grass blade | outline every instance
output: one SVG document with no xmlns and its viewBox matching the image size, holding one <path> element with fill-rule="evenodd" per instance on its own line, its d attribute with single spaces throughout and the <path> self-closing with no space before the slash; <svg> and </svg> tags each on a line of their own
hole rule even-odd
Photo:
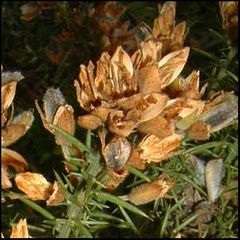
<svg viewBox="0 0 240 240">
<path fill-rule="evenodd" d="M 118 197 L 107 193 L 100 192 L 96 192 L 97 197 L 102 200 L 111 202 L 117 205 L 127 209 L 132 212 L 149 219 L 152 220 L 151 218 L 138 208 L 133 205 L 129 203 L 124 201 Z"/>
<path fill-rule="evenodd" d="M 28 199 L 21 197 L 23 198 L 19 198 L 20 202 L 21 201 L 33 209 L 40 213 L 40 214 L 48 219 L 52 220 L 56 218 L 50 213 L 43 208 L 39 206 L 39 205 Z"/>
<path fill-rule="evenodd" d="M 86 152 L 90 153 L 90 149 L 88 148 L 76 138 L 71 135 L 65 131 L 52 124 L 49 124 L 51 128 L 62 136 L 64 137 L 74 145 L 82 152 Z"/>
<path fill-rule="evenodd" d="M 135 168 L 130 166 L 128 166 L 127 170 L 131 173 L 132 173 L 142 179 L 148 182 L 152 181 L 144 174 Z"/>
<path fill-rule="evenodd" d="M 133 231 L 139 236 L 140 236 L 140 234 L 134 223 L 133 223 L 131 219 L 127 213 L 124 209 L 125 208 L 123 208 L 120 206 L 119 205 L 120 210 L 125 218 L 127 222 Z"/>
</svg>

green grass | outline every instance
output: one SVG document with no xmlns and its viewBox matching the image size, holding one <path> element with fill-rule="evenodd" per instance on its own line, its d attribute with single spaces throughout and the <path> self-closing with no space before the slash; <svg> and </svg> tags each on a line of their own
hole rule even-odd
<svg viewBox="0 0 240 240">
<path fill-rule="evenodd" d="M 99 175 L 103 164 L 101 158 L 99 140 L 95 134 L 78 128 L 75 137 L 68 138 L 80 149 L 85 151 L 86 163 L 81 163 L 81 159 L 71 159 L 70 163 L 74 170 L 72 174 L 78 179 L 79 185 L 76 189 L 69 180 L 64 169 L 64 160 L 60 147 L 56 145 L 53 136 L 44 129 L 37 111 L 35 110 L 35 122 L 27 134 L 11 147 L 25 157 L 29 163 L 31 171 L 41 173 L 50 181 L 57 180 L 64 187 L 65 201 L 57 206 L 48 208 L 45 203 L 37 201 L 33 202 L 21 197 L 17 200 L 9 200 L 7 192 L 2 192 L 2 219 L 1 228 L 4 236 L 9 236 L 13 225 L 21 218 L 27 218 L 30 235 L 34 237 L 153 237 L 174 237 L 179 233 L 184 237 L 238 237 L 238 231 L 238 180 L 238 125 L 234 124 L 212 135 L 208 141 L 184 141 L 181 147 L 184 154 L 164 161 L 162 165 L 156 164 L 150 164 L 143 172 L 129 167 L 130 174 L 115 193 L 105 193 L 103 187 L 104 173 Z M 94 61 L 100 56 L 101 50 L 94 45 L 100 33 L 91 31 L 91 22 L 87 17 L 83 18 L 81 27 L 77 27 L 72 23 L 73 17 L 69 11 L 61 16 L 61 20 L 53 22 L 51 12 L 30 22 L 25 22 L 20 19 L 21 13 L 19 9 L 22 3 L 3 1 L 2 6 L 2 63 L 5 70 L 20 70 L 26 78 L 18 84 L 16 95 L 14 100 L 16 112 L 35 107 L 34 100 L 41 99 L 47 88 L 51 86 L 60 87 L 68 103 L 72 105 L 75 111 L 75 116 L 79 115 L 81 111 L 76 98 L 73 82 L 78 73 L 79 65 L 87 63 L 90 59 Z M 186 20 L 189 27 L 189 33 L 185 44 L 192 46 L 194 41 L 198 42 L 198 47 L 191 47 L 189 60 L 184 70 L 184 75 L 195 69 L 200 69 L 201 86 L 208 82 L 209 86 L 203 98 L 207 98 L 213 93 L 221 90 L 238 92 L 238 77 L 237 73 L 238 63 L 237 55 L 238 51 L 237 46 L 230 46 L 221 26 L 218 2 L 177 2 L 177 21 Z M 224 191 L 230 193 L 227 199 L 222 196 L 213 204 L 209 206 L 214 212 L 210 222 L 197 225 L 196 221 L 202 221 L 200 212 L 196 210 L 187 211 L 185 201 L 187 197 L 186 189 L 191 188 L 199 193 L 204 202 L 207 198 L 206 188 L 199 183 L 189 163 L 188 154 L 192 154 L 206 159 L 223 158 L 225 167 L 225 174 L 222 182 Z M 169 174 L 177 185 L 168 193 L 173 198 L 165 199 L 160 199 L 148 204 L 137 207 L 130 203 L 122 200 L 120 196 L 127 194 L 131 188 L 154 179 L 163 172 Z M 144 21 L 151 26 L 153 20 L 157 15 L 157 3 L 139 2 L 133 2 L 122 20 L 129 20 L 136 24 Z M 76 35 L 76 41 L 70 44 L 55 46 L 51 36 L 59 34 L 63 28 L 67 28 Z M 68 49 L 59 65 L 52 64 L 45 55 L 45 49 L 55 49 L 58 48 Z M 67 8 L 75 7 L 86 13 L 88 7 L 98 3 L 94 2 L 66 2 Z M 54 8 L 59 9 L 62 3 L 59 2 Z M 78 49 L 77 54 L 72 53 L 71 49 Z M 10 190 L 17 193 L 16 187 Z"/>
</svg>

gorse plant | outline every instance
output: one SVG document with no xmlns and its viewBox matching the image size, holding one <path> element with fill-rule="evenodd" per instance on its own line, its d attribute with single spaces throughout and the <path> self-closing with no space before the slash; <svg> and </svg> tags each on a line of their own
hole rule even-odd
<svg viewBox="0 0 240 240">
<path fill-rule="evenodd" d="M 149 14 L 148 23 L 140 22 L 134 14 L 142 3 L 130 3 L 106 2 L 100 3 L 36 2 L 21 5 L 18 19 L 29 28 L 33 27 L 38 32 L 37 36 L 41 36 L 43 22 L 47 20 L 52 24 L 43 31 L 47 32 L 52 29 L 58 33 L 49 41 L 49 45 L 40 44 L 39 47 L 26 45 L 27 52 L 22 58 L 32 55 L 30 62 L 25 67 L 31 66 L 31 62 L 38 62 L 44 53 L 49 63 L 43 63 L 37 71 L 46 72 L 52 66 L 50 73 L 55 67 L 54 87 L 49 87 L 50 81 L 46 85 L 41 104 L 39 95 L 34 96 L 36 108 L 42 122 L 42 127 L 37 121 L 35 133 L 43 131 L 43 127 L 54 136 L 55 141 L 48 153 L 47 139 L 38 139 L 46 142 L 42 149 L 35 144 L 27 149 L 30 157 L 34 147 L 38 148 L 42 159 L 58 158 L 53 170 L 48 160 L 44 162 L 46 171 L 37 168 L 32 158 L 30 165 L 19 153 L 5 148 L 16 141 L 28 131 L 33 121 L 33 111 L 25 112 L 12 119 L 8 114 L 15 94 L 17 82 L 23 78 L 19 72 L 2 72 L 2 207 L 4 219 L 2 226 L 4 236 L 17 237 L 160 237 L 237 237 L 237 180 L 238 172 L 237 165 L 238 147 L 237 126 L 238 107 L 237 86 L 237 36 L 237 2 L 221 3 L 216 8 L 218 23 L 227 33 L 210 30 L 206 36 L 214 40 L 207 45 L 204 39 L 194 39 L 199 18 L 189 15 L 186 7 L 186 20 L 178 23 L 176 19 L 176 6 L 181 9 L 181 3 L 166 2 L 157 6 L 150 4 L 142 5 L 147 11 L 156 13 L 158 7 L 158 16 L 154 19 Z M 73 76 L 72 71 L 81 60 L 79 73 L 73 84 L 66 82 L 65 75 Z M 68 102 L 59 87 L 64 87 L 70 97 Z M 9 176 L 8 165 L 13 166 L 17 173 L 13 173 Z M 55 50 L 48 49 L 52 43 L 56 44 Z M 93 47 L 100 52 L 90 55 Z M 4 4 L 6 15 L 8 12 L 8 3 Z M 87 29 L 88 33 L 79 35 Z M 40 56 L 33 57 L 38 51 Z M 12 177 L 15 183 L 9 182 Z M 21 26 L 16 20 L 15 25 Z M 72 104 L 75 98 L 78 102 Z M 85 55 L 80 53 L 82 48 Z M 37 113 L 35 119 L 39 119 Z"/>
</svg>

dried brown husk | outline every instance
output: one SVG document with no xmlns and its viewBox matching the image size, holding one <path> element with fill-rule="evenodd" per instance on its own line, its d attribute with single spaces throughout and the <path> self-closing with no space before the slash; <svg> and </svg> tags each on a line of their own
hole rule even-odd
<svg viewBox="0 0 240 240">
<path fill-rule="evenodd" d="M 10 83 L 1 87 L 1 114 L 4 114 L 9 107 L 12 103 L 15 96 L 16 90 L 17 82 L 14 81 Z"/>
<path fill-rule="evenodd" d="M 139 51 L 140 57 L 136 52 L 131 60 L 130 56 L 119 46 L 112 57 L 104 52 L 97 63 L 96 73 L 94 73 L 94 65 L 90 62 L 87 68 L 82 65 L 80 69 L 79 81 L 75 80 L 74 84 L 76 88 L 77 95 L 80 106 L 91 114 L 84 117 L 79 117 L 79 125 L 86 128 L 95 129 L 99 128 L 107 119 L 107 124 L 110 131 L 121 136 L 127 136 L 142 122 L 150 120 L 160 114 L 168 103 L 168 95 L 156 92 L 160 91 L 178 76 L 184 66 L 190 49 L 186 48 L 170 54 L 161 59 L 159 63 L 161 44 L 157 45 L 154 41 L 149 41 L 141 47 L 143 52 Z M 139 70 L 138 74 L 134 75 L 135 64 L 137 64 L 139 68 L 141 64 L 145 65 L 145 70 L 153 68 L 161 75 L 158 79 L 154 80 L 160 87 L 158 91 L 155 86 L 154 89 L 146 89 L 145 85 L 152 86 L 155 84 L 149 84 L 146 78 L 146 74 L 141 73 L 143 68 Z M 111 109 L 110 111 L 105 110 L 106 114 L 104 119 L 100 117 L 96 111 L 99 108 Z M 154 48 L 159 48 L 159 53 L 153 52 Z M 140 93 L 137 93 L 137 81 Z M 152 74 L 150 70 L 149 74 L 152 80 Z M 103 120 L 102 124 L 98 116 Z M 88 125 L 87 119 L 91 120 Z M 132 60 L 136 63 L 132 64 Z"/>
<path fill-rule="evenodd" d="M 168 175 L 164 174 L 160 176 L 155 180 L 149 183 L 146 183 L 138 186 L 132 189 L 128 196 L 129 201 L 135 204 L 136 205 L 140 205 L 148 203 L 160 198 L 164 198 L 165 197 L 167 192 L 175 185 Z"/>
<path fill-rule="evenodd" d="M 106 175 L 106 182 L 105 180 L 104 184 L 107 190 L 111 192 L 117 189 L 120 184 L 125 180 L 128 175 L 128 171 L 125 169 L 122 170 L 117 173 L 113 169 L 109 168 L 107 168 Z"/>
<path fill-rule="evenodd" d="M 193 100 L 189 99 L 185 100 L 180 98 L 179 100 L 180 106 L 177 105 L 178 103 L 174 106 L 171 106 L 169 109 L 175 113 L 175 117 L 174 115 L 173 117 L 177 120 L 176 125 L 176 127 L 179 129 L 184 130 L 188 129 L 193 123 L 197 121 L 199 116 L 203 113 L 205 106 L 205 102 L 200 100 Z M 170 115 L 169 114 L 168 109 L 166 109 L 166 114 Z"/>
<path fill-rule="evenodd" d="M 17 172 L 21 172 L 25 171 L 28 167 L 28 164 L 26 160 L 18 153 L 12 150 L 5 148 L 1 148 L 1 163 L 4 164 L 8 166 L 12 166 Z"/>
<path fill-rule="evenodd" d="M 211 126 L 210 125 L 206 123 L 201 121 L 196 121 L 198 122 L 193 123 L 187 131 L 187 136 L 192 139 L 197 140 L 208 140 L 210 137 L 210 130 Z"/>
<path fill-rule="evenodd" d="M 49 198 L 46 202 L 48 206 L 52 206 L 57 204 L 63 201 L 64 199 L 64 192 L 61 185 L 56 181 L 54 181 L 53 186 L 53 191 Z"/>
<path fill-rule="evenodd" d="M 168 96 L 164 94 L 156 93 L 152 93 L 143 97 L 142 102 L 141 100 L 139 104 L 136 108 L 141 110 L 141 117 L 138 122 L 142 122 L 150 120 L 155 117 L 159 115 L 163 110 L 166 106 L 168 101 Z"/>
<path fill-rule="evenodd" d="M 28 232 L 28 230 L 26 218 L 24 219 L 20 219 L 18 223 L 12 227 L 12 231 L 10 237 L 11 238 L 30 238 L 30 236 Z"/>
<path fill-rule="evenodd" d="M 125 116 L 123 111 L 119 110 L 118 112 L 117 110 L 110 113 L 109 116 L 107 123 L 108 129 L 112 132 L 118 135 L 125 137 L 132 133 L 135 127 L 135 123 L 133 121 L 129 120 L 125 120 L 124 117 Z"/>
<path fill-rule="evenodd" d="M 174 134 L 170 136 L 163 139 L 161 139 L 155 135 L 148 135 L 145 137 L 143 139 L 139 144 L 138 147 L 141 151 L 140 156 L 143 160 L 143 161 L 148 163 L 153 162 L 154 162 L 158 163 L 170 157 L 171 155 L 174 156 L 174 154 L 173 150 L 175 150 L 180 144 L 183 137 L 182 135 L 174 133 Z"/>
<path fill-rule="evenodd" d="M 50 128 L 49 124 L 53 124 L 72 135 L 74 135 L 75 129 L 74 111 L 71 105 L 66 104 L 65 100 L 62 94 L 59 89 L 57 89 L 49 88 L 46 92 L 43 98 L 44 105 L 43 103 L 44 113 L 42 110 L 39 105 L 37 100 L 35 100 L 35 104 L 38 111 L 42 120 L 44 127 L 53 134 L 55 135 L 55 137 L 56 143 L 62 146 L 70 146 L 71 144 L 63 137 L 56 133 Z"/>
<path fill-rule="evenodd" d="M 87 114 L 89 115 L 79 116 L 78 118 L 78 122 L 77 122 L 80 127 L 92 130 L 96 130 L 98 128 L 103 125 L 103 122 L 99 117 L 92 114 Z"/>
<path fill-rule="evenodd" d="M 53 187 L 51 183 L 47 181 L 43 175 L 35 173 L 27 172 L 23 173 L 18 173 L 15 178 L 15 181 L 18 188 L 26 194 L 29 199 L 34 200 L 47 200 L 51 196 L 53 189 Z"/>
<path fill-rule="evenodd" d="M 67 105 L 61 106 L 59 107 L 54 118 L 53 123 L 55 125 L 61 129 L 72 135 L 74 135 L 75 131 L 75 124 L 74 115 L 74 111 L 71 105 L 65 104 Z M 56 133 L 54 133 L 56 141 L 56 143 L 60 145 L 64 145 L 71 146 L 72 144 L 67 140 L 63 137 L 59 135 Z"/>
<path fill-rule="evenodd" d="M 128 160 L 126 165 L 128 166 L 132 166 L 132 167 L 142 170 L 146 168 L 144 167 L 146 167 L 144 162 L 140 156 L 140 150 L 138 148 L 134 147 L 135 148 L 132 148 L 131 154 L 129 158 L 129 160 Z"/>
<path fill-rule="evenodd" d="M 162 116 L 160 115 L 157 116 L 151 119 L 140 124 L 137 129 L 140 132 L 146 134 L 153 134 L 160 138 L 161 139 L 163 139 L 173 134 L 174 134 L 175 129 L 175 125 L 173 121 L 174 120 L 168 120 Z"/>
<path fill-rule="evenodd" d="M 28 131 L 32 124 L 34 119 L 33 112 L 32 110 L 28 110 L 30 111 L 25 111 L 21 113 L 14 117 L 14 119 L 7 124 L 2 130 L 1 132 L 2 134 L 2 147 L 6 147 L 14 143 L 20 138 L 24 135 L 25 135 L 27 131 Z"/>
</svg>

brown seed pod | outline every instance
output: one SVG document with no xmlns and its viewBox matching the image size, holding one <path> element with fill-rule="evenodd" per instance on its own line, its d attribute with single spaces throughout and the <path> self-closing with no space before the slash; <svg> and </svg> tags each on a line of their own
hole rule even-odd
<svg viewBox="0 0 240 240">
<path fill-rule="evenodd" d="M 116 137 L 111 140 L 111 142 L 103 149 L 103 153 L 107 166 L 117 172 L 123 169 L 125 166 L 130 156 L 131 152 L 131 146 L 129 142 L 128 142 L 126 138 L 118 137 Z"/>
<path fill-rule="evenodd" d="M 21 172 L 25 171 L 28 167 L 28 163 L 27 162 L 21 155 L 14 151 L 6 148 L 1 148 L 1 160 L 2 164 L 8 165 L 13 167 L 17 172 Z"/>
<path fill-rule="evenodd" d="M 47 200 L 51 196 L 53 189 L 53 188 L 52 184 L 47 181 L 44 177 L 43 175 L 35 173 L 27 172 L 23 173 L 20 173 L 16 175 L 15 180 L 17 187 L 27 195 L 27 197 L 33 200 Z"/>
<path fill-rule="evenodd" d="M 5 147 L 6 147 L 12 144 L 18 140 L 20 138 L 28 131 L 31 126 L 34 119 L 33 113 L 30 109 L 29 111 L 25 111 L 16 116 L 13 120 L 9 122 L 1 132 L 2 134 L 2 146 Z"/>
<path fill-rule="evenodd" d="M 75 124 L 74 115 L 74 111 L 71 105 L 65 104 L 67 105 L 61 106 L 59 107 L 54 117 L 53 124 L 72 135 L 74 135 L 75 131 Z M 56 143 L 60 145 L 71 145 L 71 143 L 63 137 L 59 135 L 56 133 L 54 133 L 55 137 Z"/>
<path fill-rule="evenodd" d="M 35 100 L 35 104 L 38 111 L 42 120 L 44 127 L 53 134 L 55 135 L 55 137 L 56 143 L 62 146 L 65 145 L 71 145 L 65 138 L 61 136 L 56 133 L 50 128 L 49 124 L 53 124 L 67 132 L 72 135 L 74 135 L 75 129 L 74 111 L 71 105 L 66 104 L 65 100 L 62 94 L 59 89 L 57 89 L 49 88 L 46 92 L 43 98 L 44 105 L 43 103 L 44 113 L 42 110 L 39 105 L 37 100 Z"/>
<path fill-rule="evenodd" d="M 118 110 L 110 112 L 107 124 L 110 131 L 118 135 L 125 137 L 131 134 L 132 133 L 135 126 L 134 122 L 130 120 L 124 120 L 124 112 L 120 110 Z"/>
<path fill-rule="evenodd" d="M 128 162 L 127 160 L 127 165 L 131 166 L 135 168 L 143 170 L 144 168 L 145 170 L 145 164 L 141 158 L 140 155 L 140 150 L 137 148 L 133 148 L 130 156 Z"/>
<path fill-rule="evenodd" d="M 78 119 L 78 125 L 81 127 L 88 129 L 94 130 L 101 126 L 102 124 L 103 126 L 103 122 L 99 117 L 92 114 L 87 114 L 89 115 L 79 116 Z"/>
<path fill-rule="evenodd" d="M 106 181 L 104 182 L 104 186 L 105 184 L 107 190 L 111 192 L 117 189 L 118 186 L 125 180 L 128 175 L 128 171 L 125 169 L 122 170 L 117 173 L 112 169 L 107 167 L 106 176 Z"/>
<path fill-rule="evenodd" d="M 174 184 L 170 179 L 168 175 L 164 174 L 160 176 L 155 180 L 149 183 L 146 183 L 138 186 L 132 189 L 128 196 L 129 201 L 135 204 L 136 205 L 140 205 L 148 203 L 155 200 L 159 198 L 163 198 L 165 197 L 167 192 L 174 186 Z"/>
<path fill-rule="evenodd" d="M 138 126 L 138 131 L 139 131 L 145 134 L 153 134 L 157 136 L 161 139 L 163 139 L 173 134 L 174 134 L 175 128 L 174 122 L 172 120 L 168 120 L 160 115 L 157 116 L 148 121 L 144 122 Z"/>
<path fill-rule="evenodd" d="M 62 188 L 60 184 L 56 181 L 54 181 L 53 186 L 53 191 L 51 195 L 47 201 L 46 202 L 48 206 L 52 206 L 57 204 L 62 201 L 63 201 L 64 197 L 64 193 Z"/>
<path fill-rule="evenodd" d="M 210 138 L 210 130 L 211 126 L 210 125 L 206 123 L 201 121 L 196 121 L 198 122 L 193 123 L 187 131 L 187 136 L 192 139 L 197 140 L 206 140 Z"/>
<path fill-rule="evenodd" d="M 1 114 L 4 114 L 5 112 L 9 107 L 12 103 L 15 96 L 16 90 L 17 82 L 14 81 L 6 85 L 1 87 Z"/>
</svg>

